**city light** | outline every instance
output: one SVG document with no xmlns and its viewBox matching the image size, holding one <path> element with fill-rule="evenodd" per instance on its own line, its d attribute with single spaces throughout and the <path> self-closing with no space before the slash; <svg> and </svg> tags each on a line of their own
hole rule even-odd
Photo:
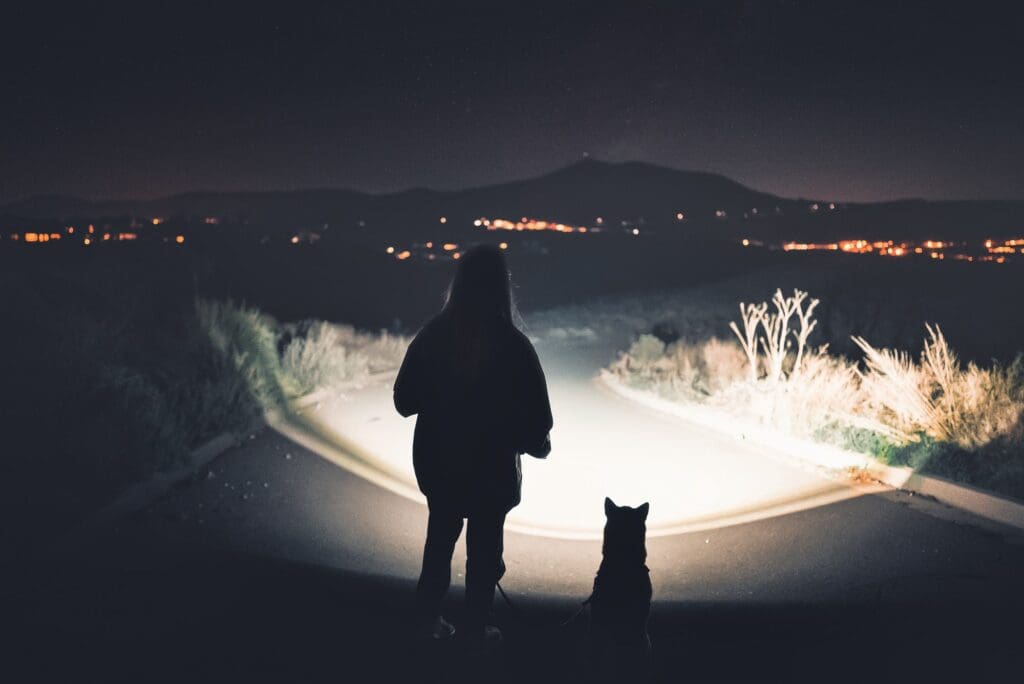
<svg viewBox="0 0 1024 684">
<path fill-rule="evenodd" d="M 527 231 L 549 231 L 563 233 L 576 233 L 598 232 L 598 229 L 585 226 L 572 225 L 559 222 L 540 219 L 535 219 L 523 216 L 518 222 L 502 218 L 494 219 L 489 219 L 482 217 L 474 221 L 474 225 L 493 231 L 501 230 L 522 232 Z M 600 216 L 596 222 L 599 226 L 603 222 Z"/>
<path fill-rule="evenodd" d="M 998 263 L 1005 263 L 1007 255 L 1016 255 L 1024 251 L 1018 249 L 1017 244 L 1024 245 L 1024 239 L 1015 238 L 999 241 L 988 239 L 983 242 L 986 255 L 978 255 L 979 247 L 963 242 L 958 243 L 946 240 L 928 239 L 917 243 L 911 242 L 896 242 L 892 240 L 869 241 L 862 239 L 841 240 L 835 243 L 812 243 L 788 242 L 775 246 L 770 245 L 768 249 L 781 249 L 786 252 L 821 251 L 833 252 L 838 251 L 851 254 L 876 254 L 883 257 L 906 257 L 914 255 L 925 255 L 934 260 L 944 260 L 948 257 L 953 260 L 972 263 L 976 261 Z M 755 243 L 745 238 L 739 241 L 744 247 Z"/>
</svg>

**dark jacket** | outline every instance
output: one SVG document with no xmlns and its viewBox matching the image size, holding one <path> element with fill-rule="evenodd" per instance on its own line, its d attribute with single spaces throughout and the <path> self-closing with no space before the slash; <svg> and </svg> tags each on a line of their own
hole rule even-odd
<svg viewBox="0 0 1024 684">
<path fill-rule="evenodd" d="M 549 435 L 552 419 L 545 380 L 537 355 L 527 337 L 510 324 L 501 324 L 475 377 L 468 377 L 458 364 L 453 322 L 444 312 L 429 322 L 417 335 L 408 349 L 394 387 L 394 404 L 403 417 L 418 413 L 413 448 L 413 461 L 418 484 L 431 506 L 442 506 L 468 514 L 472 511 L 507 511 L 521 502 L 521 453 L 544 458 L 550 449 Z"/>
</svg>

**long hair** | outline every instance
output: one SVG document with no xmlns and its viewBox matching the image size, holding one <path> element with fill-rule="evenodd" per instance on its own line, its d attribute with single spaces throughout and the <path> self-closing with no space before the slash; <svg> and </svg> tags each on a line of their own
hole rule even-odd
<svg viewBox="0 0 1024 684">
<path fill-rule="evenodd" d="M 500 335 L 515 324 L 517 317 L 512 293 L 511 278 L 503 252 L 492 245 L 481 245 L 468 250 L 461 258 L 447 292 L 443 310 L 453 323 L 455 362 L 456 371 L 463 377 L 471 381 L 476 379 L 494 351 Z"/>
</svg>

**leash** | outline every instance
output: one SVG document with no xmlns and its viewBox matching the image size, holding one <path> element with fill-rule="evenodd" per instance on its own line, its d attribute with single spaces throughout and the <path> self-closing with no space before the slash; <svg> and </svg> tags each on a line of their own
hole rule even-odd
<svg viewBox="0 0 1024 684">
<path fill-rule="evenodd" d="M 582 603 L 578 609 L 568 618 L 554 627 L 558 630 L 566 627 L 573 623 L 583 612 L 590 603 L 593 597 L 593 592 Z M 525 614 L 513 603 L 499 582 L 495 585 L 510 609 L 518 618 L 521 622 L 525 623 L 529 622 L 525 618 Z"/>
</svg>

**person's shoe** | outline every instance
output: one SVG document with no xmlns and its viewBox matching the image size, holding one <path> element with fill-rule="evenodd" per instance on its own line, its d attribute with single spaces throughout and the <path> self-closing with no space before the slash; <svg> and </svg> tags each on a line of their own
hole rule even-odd
<svg viewBox="0 0 1024 684">
<path fill-rule="evenodd" d="M 503 638 L 502 632 L 497 626 L 491 625 L 486 625 L 481 628 L 467 633 L 465 635 L 466 646 L 468 650 L 475 653 L 490 654 L 496 651 L 501 645 Z"/>
<path fill-rule="evenodd" d="M 450 639 L 455 635 L 455 627 L 441 616 L 439 615 L 421 625 L 417 632 L 418 638 L 425 640 L 442 641 Z"/>
</svg>

